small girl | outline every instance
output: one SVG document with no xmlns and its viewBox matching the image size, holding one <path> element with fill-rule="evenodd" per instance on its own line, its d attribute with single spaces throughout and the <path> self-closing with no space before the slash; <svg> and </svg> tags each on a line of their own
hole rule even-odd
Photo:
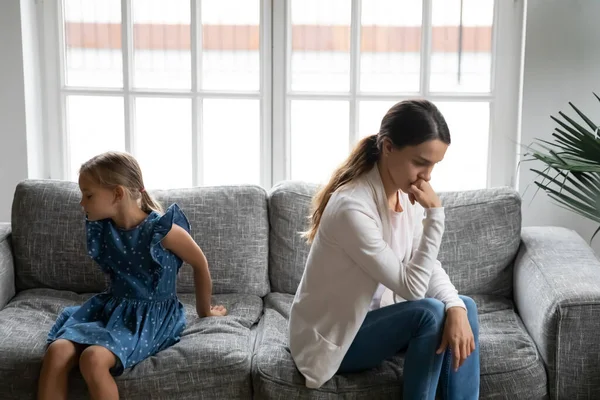
<svg viewBox="0 0 600 400">
<path fill-rule="evenodd" d="M 86 214 L 86 224 L 88 253 L 111 279 L 108 290 L 91 298 L 81 306 L 65 308 L 48 334 L 49 346 L 43 360 L 38 391 L 38 399 L 66 399 L 69 370 L 78 365 L 87 385 L 92 399 L 119 399 L 118 389 L 113 377 L 162 350 L 178 342 L 186 323 L 184 309 L 176 294 L 176 280 L 178 271 L 184 261 L 193 266 L 196 291 L 196 309 L 199 317 L 227 315 L 224 306 L 211 306 L 212 284 L 206 257 L 190 235 L 190 226 L 186 217 L 176 204 L 171 205 L 163 215 L 160 205 L 145 191 L 139 163 L 127 153 L 110 152 L 96 156 L 82 165 L 79 172 L 79 184 L 82 195 L 81 205 Z"/>
</svg>

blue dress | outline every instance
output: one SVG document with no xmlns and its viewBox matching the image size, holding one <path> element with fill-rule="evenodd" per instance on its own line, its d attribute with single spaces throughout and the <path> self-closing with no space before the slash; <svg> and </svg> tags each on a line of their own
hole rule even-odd
<svg viewBox="0 0 600 400">
<path fill-rule="evenodd" d="M 175 223 L 190 233 L 190 226 L 186 217 L 177 205 L 173 203 L 162 216 L 156 212 L 151 212 L 146 219 L 135 228 L 125 229 L 117 227 L 111 219 L 96 221 L 86 221 L 88 253 L 110 277 L 110 284 L 107 290 L 91 298 L 82 305 L 65 308 L 48 334 L 48 344 L 61 338 L 84 345 L 98 345 L 106 348 L 115 354 L 118 360 L 111 373 L 116 376 L 148 357 L 178 342 L 186 324 L 184 310 L 176 295 L 176 277 L 183 260 L 162 246 L 161 241 Z"/>
</svg>

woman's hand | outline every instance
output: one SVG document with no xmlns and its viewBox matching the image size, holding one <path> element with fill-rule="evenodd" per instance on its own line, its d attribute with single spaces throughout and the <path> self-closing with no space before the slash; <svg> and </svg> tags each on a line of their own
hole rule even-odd
<svg viewBox="0 0 600 400">
<path fill-rule="evenodd" d="M 211 306 L 211 308 L 210 312 L 208 316 L 223 316 L 227 315 L 227 310 L 224 306 L 220 305 L 216 305 L 218 306 Z"/>
<path fill-rule="evenodd" d="M 411 186 L 408 191 L 409 199 L 413 205 L 415 200 L 424 208 L 434 208 L 441 207 L 441 202 L 439 198 L 429 183 L 423 179 L 419 179 L 414 183 Z"/>
<path fill-rule="evenodd" d="M 440 347 L 437 351 L 437 354 L 441 354 L 445 351 L 447 347 L 450 347 L 453 357 L 453 369 L 456 371 L 465 361 L 475 349 L 475 342 L 472 330 L 468 320 L 467 313 L 465 309 L 461 307 L 452 307 L 447 310 L 444 330 L 442 340 Z"/>
</svg>

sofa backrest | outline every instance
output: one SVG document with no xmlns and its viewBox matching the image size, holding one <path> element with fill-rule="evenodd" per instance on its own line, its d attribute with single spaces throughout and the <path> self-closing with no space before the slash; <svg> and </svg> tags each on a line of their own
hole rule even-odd
<svg viewBox="0 0 600 400">
<path fill-rule="evenodd" d="M 521 200 L 517 191 L 507 188 L 495 188 L 471 191 L 442 193 L 440 197 L 446 210 L 445 229 L 439 256 L 440 262 L 449 275 L 451 280 L 461 294 L 480 294 L 497 295 L 512 297 L 513 264 L 521 241 Z"/>
<path fill-rule="evenodd" d="M 301 279 L 310 247 L 299 233 L 306 231 L 309 225 L 308 217 L 310 212 L 312 198 L 318 189 L 317 185 L 302 182 L 288 181 L 274 186 L 269 193 L 269 207 L 270 233 L 269 274 L 272 292 L 295 294 Z"/>
<path fill-rule="evenodd" d="M 446 225 L 439 256 L 440 262 L 461 294 L 493 294 L 510 296 L 512 292 L 512 264 L 520 243 L 521 215 L 520 198 L 517 192 L 508 188 L 496 188 L 461 192 L 449 192 L 440 194 L 446 213 Z M 271 291 L 294 294 L 301 279 L 309 249 L 309 247 L 298 233 L 307 230 L 311 201 L 317 189 L 316 185 L 297 182 L 283 182 L 272 189 L 269 193 L 270 240 L 269 273 L 271 284 Z"/>
<path fill-rule="evenodd" d="M 17 185 L 12 208 L 12 241 L 15 263 L 17 290 L 43 287 L 81 292 L 98 292 L 105 289 L 106 281 L 99 268 L 87 255 L 84 216 L 79 204 L 80 194 L 77 184 L 70 182 L 43 180 L 26 180 Z M 267 195 L 265 190 L 257 186 L 246 185 L 150 191 L 165 208 L 176 201 L 190 221 L 193 237 L 203 250 L 208 260 L 212 278 L 214 293 L 244 293 L 264 296 L 269 292 L 268 262 L 269 229 L 267 211 Z M 189 265 L 184 265 L 179 273 L 178 289 L 181 293 L 194 291 L 193 271 Z"/>
</svg>

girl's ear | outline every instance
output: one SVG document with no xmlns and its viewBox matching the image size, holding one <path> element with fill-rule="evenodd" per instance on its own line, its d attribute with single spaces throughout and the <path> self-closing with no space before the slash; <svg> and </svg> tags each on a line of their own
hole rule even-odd
<svg viewBox="0 0 600 400">
<path fill-rule="evenodd" d="M 124 188 L 120 185 L 117 185 L 114 190 L 114 198 L 115 202 L 120 201 L 124 198 L 125 192 Z"/>
</svg>

